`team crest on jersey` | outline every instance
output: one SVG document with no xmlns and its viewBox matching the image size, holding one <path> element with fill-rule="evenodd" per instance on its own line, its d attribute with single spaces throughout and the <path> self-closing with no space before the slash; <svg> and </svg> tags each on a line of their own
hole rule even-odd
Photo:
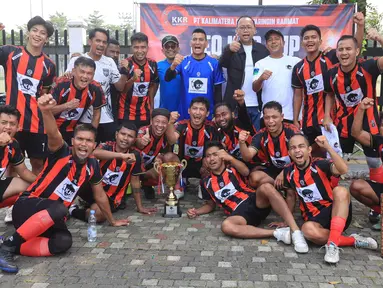
<svg viewBox="0 0 383 288">
<path fill-rule="evenodd" d="M 103 68 L 103 74 L 106 78 L 107 77 L 110 75 L 110 70 L 107 68 Z"/>
<path fill-rule="evenodd" d="M 312 94 L 320 92 L 324 90 L 323 78 L 322 74 L 317 75 L 316 76 L 314 72 L 314 76 L 312 78 L 305 80 L 306 87 L 307 91 L 307 94 Z"/>
<path fill-rule="evenodd" d="M 57 187 L 54 192 L 57 195 L 63 200 L 67 202 L 72 202 L 76 195 L 80 187 L 67 178 L 65 178 Z"/>
<path fill-rule="evenodd" d="M 202 94 L 207 94 L 208 88 L 207 90 L 208 84 L 208 78 L 198 78 L 190 77 L 189 80 L 189 87 L 188 91 L 189 93 Z"/>
<path fill-rule="evenodd" d="M 18 90 L 25 94 L 35 97 L 36 97 L 36 95 L 39 83 L 39 80 L 27 76 L 19 73 L 17 73 Z"/>
<path fill-rule="evenodd" d="M 64 111 L 60 114 L 60 118 L 62 118 L 68 120 L 79 120 L 83 112 L 84 108 L 76 108 L 78 109 L 73 109 L 68 111 Z"/>
<path fill-rule="evenodd" d="M 148 92 L 149 84 L 149 82 L 135 82 L 133 88 L 133 96 L 140 97 L 146 97 Z"/>
<path fill-rule="evenodd" d="M 120 171 L 118 172 L 111 171 L 110 169 L 107 169 L 106 173 L 103 176 L 103 180 L 102 180 L 106 185 L 117 186 L 118 186 L 122 177 L 123 173 L 123 172 Z"/>
<path fill-rule="evenodd" d="M 323 199 L 320 192 L 315 183 L 304 187 L 296 187 L 297 192 L 301 198 L 302 198 L 305 203 L 316 202 L 322 200 L 324 200 Z"/>
<path fill-rule="evenodd" d="M 27 75 L 30 76 L 33 74 L 33 71 L 30 69 L 27 70 Z"/>
<path fill-rule="evenodd" d="M 234 186 L 232 182 L 231 182 L 224 186 L 222 188 L 220 184 L 221 189 L 215 192 L 214 193 L 216 198 L 222 203 L 229 197 L 233 195 L 237 192 L 237 190 Z"/>
<path fill-rule="evenodd" d="M 343 101 L 347 108 L 348 107 L 353 107 L 359 104 L 363 98 L 363 93 L 359 87 L 358 89 L 347 92 L 349 93 L 344 94 L 340 94 L 340 97 Z"/>
</svg>

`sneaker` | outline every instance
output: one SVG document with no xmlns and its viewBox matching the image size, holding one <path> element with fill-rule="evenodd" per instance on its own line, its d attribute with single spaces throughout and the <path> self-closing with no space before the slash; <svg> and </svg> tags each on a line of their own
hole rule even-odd
<svg viewBox="0 0 383 288">
<path fill-rule="evenodd" d="M 200 200 L 203 200 L 201 187 L 199 184 L 198 189 L 198 194 L 197 195 Z"/>
<path fill-rule="evenodd" d="M 308 245 L 306 241 L 302 232 L 303 231 L 297 230 L 291 234 L 292 241 L 294 246 L 294 250 L 298 253 L 307 253 L 309 249 Z"/>
<path fill-rule="evenodd" d="M 6 211 L 6 215 L 4 219 L 4 222 L 7 223 L 12 223 L 13 219 L 12 218 L 12 214 L 13 206 L 10 206 Z"/>
<path fill-rule="evenodd" d="M 286 244 L 291 244 L 291 234 L 290 227 L 285 227 L 283 228 L 279 228 L 275 230 L 273 234 L 277 241 L 281 241 Z"/>
<path fill-rule="evenodd" d="M 151 186 L 143 186 L 144 194 L 146 199 L 154 199 L 155 197 L 155 192 L 153 187 Z"/>
<path fill-rule="evenodd" d="M 14 254 L 12 250 L 14 250 L 13 248 L 9 247 L 8 247 L 3 244 L 0 248 L 0 270 L 10 273 L 16 273 L 18 272 L 18 268 L 16 264 L 14 263 L 13 254 Z"/>
<path fill-rule="evenodd" d="M 178 200 L 184 197 L 184 191 L 179 189 L 175 190 L 173 191 L 175 192 L 173 192 L 177 198 Z"/>
<path fill-rule="evenodd" d="M 336 245 L 332 243 L 324 245 L 326 252 L 324 257 L 324 261 L 331 264 L 335 264 L 339 262 L 339 252 L 340 248 Z"/>
<path fill-rule="evenodd" d="M 69 207 L 68 211 L 70 216 L 72 216 L 72 214 L 73 210 L 78 209 L 79 209 L 79 206 L 77 204 L 73 204 Z"/>
<path fill-rule="evenodd" d="M 374 210 L 370 209 L 369 216 L 368 214 L 369 220 L 369 221 L 371 224 L 375 224 L 379 222 L 381 217 L 380 213 L 375 212 Z"/>
<path fill-rule="evenodd" d="M 374 250 L 378 249 L 378 244 L 376 240 L 370 237 L 364 237 L 358 234 L 352 234 L 349 236 L 355 238 L 355 248 L 364 248 Z"/>
<path fill-rule="evenodd" d="M 380 218 L 379 222 L 373 225 L 372 226 L 372 230 L 377 231 L 381 231 L 381 227 L 382 225 L 381 220 Z"/>
</svg>

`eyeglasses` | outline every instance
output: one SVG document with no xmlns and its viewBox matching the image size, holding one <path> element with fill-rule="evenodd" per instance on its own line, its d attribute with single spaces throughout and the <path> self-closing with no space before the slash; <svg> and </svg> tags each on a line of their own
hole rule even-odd
<svg viewBox="0 0 383 288">
<path fill-rule="evenodd" d="M 174 50 L 178 47 L 177 46 L 176 44 L 167 44 L 163 47 L 167 50 L 171 49 Z"/>
<path fill-rule="evenodd" d="M 240 29 L 238 30 L 245 31 L 245 30 L 249 31 L 255 28 L 251 26 L 241 26 L 237 28 Z"/>
</svg>

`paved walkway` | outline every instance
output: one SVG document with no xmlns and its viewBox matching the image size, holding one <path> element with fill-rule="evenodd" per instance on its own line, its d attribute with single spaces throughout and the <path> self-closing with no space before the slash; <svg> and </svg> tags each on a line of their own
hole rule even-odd
<svg viewBox="0 0 383 288">
<path fill-rule="evenodd" d="M 99 239 L 98 243 L 87 243 L 86 238 L 86 224 L 70 218 L 68 225 L 73 235 L 73 247 L 65 255 L 42 258 L 16 257 L 20 270 L 17 275 L 0 274 L 0 287 L 31 287 L 35 288 L 52 287 L 209 287 L 337 287 L 383 287 L 383 261 L 379 251 L 359 250 L 352 248 L 344 248 L 340 263 L 334 267 L 323 263 L 324 250 L 319 251 L 319 247 L 310 244 L 310 253 L 303 255 L 297 255 L 291 246 L 287 246 L 274 240 L 248 240 L 234 239 L 224 236 L 220 230 L 220 224 L 224 218 L 222 210 L 218 210 L 211 214 L 202 216 L 194 220 L 187 219 L 185 215 L 177 219 L 163 219 L 159 211 L 156 215 L 146 216 L 133 212 L 134 202 L 131 197 L 128 201 L 128 208 L 115 214 L 117 218 L 129 216 L 132 221 L 130 226 L 123 228 L 113 228 L 105 224 L 98 227 Z M 354 201 L 353 205 L 354 219 L 347 233 L 359 233 L 378 238 L 380 233 L 371 231 L 366 215 L 368 210 Z M 191 191 L 182 202 L 183 212 L 194 206 L 198 207 L 201 203 L 196 197 L 196 188 L 192 186 Z M 12 233 L 13 228 L 0 222 L 0 234 Z M 145 205 L 155 205 L 162 209 L 164 199 L 158 199 L 152 202 L 144 201 Z M 273 214 L 266 220 L 265 225 L 278 218 Z M 359 171 L 366 168 L 352 164 L 352 170 Z M 4 218 L 4 211 L 0 211 L 0 219 Z M 298 211 L 296 215 L 300 218 Z"/>
</svg>

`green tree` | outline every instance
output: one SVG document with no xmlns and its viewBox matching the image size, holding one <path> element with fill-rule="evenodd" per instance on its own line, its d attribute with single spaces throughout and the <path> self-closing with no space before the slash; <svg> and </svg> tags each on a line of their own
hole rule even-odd
<svg viewBox="0 0 383 288">
<path fill-rule="evenodd" d="M 55 14 L 49 16 L 49 21 L 51 21 L 56 31 L 57 29 L 58 31 L 58 43 L 61 45 L 65 44 L 64 43 L 64 30 L 68 29 L 67 28 L 67 24 L 68 20 L 67 16 L 63 13 L 56 11 Z M 54 44 L 54 38 L 53 36 L 50 40 L 50 44 Z"/>
<path fill-rule="evenodd" d="M 89 30 L 99 27 L 103 27 L 105 26 L 104 24 L 105 22 L 103 18 L 104 16 L 98 11 L 96 10 L 89 14 L 87 19 L 85 19 L 85 21 L 87 24 L 87 32 L 89 32 Z"/>
<path fill-rule="evenodd" d="M 119 14 L 118 12 L 118 18 L 120 23 L 117 25 L 111 24 L 105 25 L 106 29 L 108 29 L 110 34 L 110 37 L 117 38 L 118 38 L 119 41 L 121 45 L 128 45 L 128 43 L 124 43 L 124 34 L 126 29 L 128 32 L 128 37 L 130 37 L 132 33 L 133 29 L 133 19 L 131 13 L 120 12 Z M 118 33 L 116 36 L 116 31 L 118 31 Z"/>
</svg>

